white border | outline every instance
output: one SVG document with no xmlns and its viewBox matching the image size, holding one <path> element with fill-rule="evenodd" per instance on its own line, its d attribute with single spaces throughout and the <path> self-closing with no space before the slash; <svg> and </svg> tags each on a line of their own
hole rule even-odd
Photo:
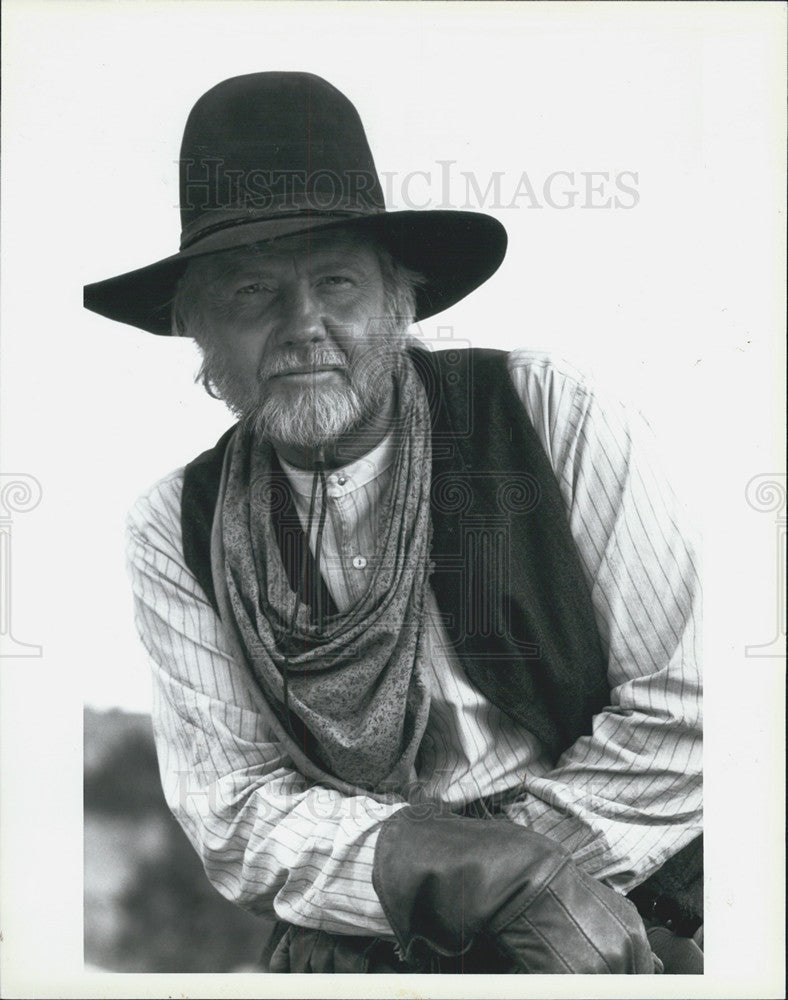
<svg viewBox="0 0 788 1000">
<path fill-rule="evenodd" d="M 3 993 L 10 997 L 310 996 L 640 996 L 767 997 L 781 994 L 783 945 L 783 661 L 747 658 L 742 651 L 774 631 L 775 518 L 746 505 L 743 492 L 753 475 L 782 471 L 784 380 L 784 6 L 770 3 L 682 4 L 306 3 L 7 0 L 3 7 L 3 470 L 31 473 L 42 483 L 42 504 L 13 523 L 14 633 L 44 647 L 42 659 L 0 660 L 3 754 L 1 904 Z M 171 253 L 177 236 L 175 159 L 185 113 L 202 91 L 227 75 L 272 68 L 317 71 L 349 94 L 361 111 L 379 167 L 402 176 L 448 157 L 475 174 L 637 169 L 641 202 L 633 212 L 508 211 L 511 252 L 498 277 L 437 321 L 477 345 L 545 347 L 595 367 L 644 405 L 705 531 L 707 610 L 707 973 L 701 979 L 542 979 L 538 981 L 412 979 L 399 983 L 329 977 L 139 976 L 83 972 L 81 929 L 81 702 L 140 704 L 143 664 L 130 627 L 120 540 L 124 506 L 152 479 L 192 456 L 216 438 L 227 420 L 189 381 L 195 362 L 188 345 L 158 341 L 81 311 L 81 285 Z"/>
</svg>

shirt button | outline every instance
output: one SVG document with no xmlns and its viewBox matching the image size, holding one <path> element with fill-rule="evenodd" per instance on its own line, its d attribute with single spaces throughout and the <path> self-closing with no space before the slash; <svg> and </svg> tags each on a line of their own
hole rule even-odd
<svg viewBox="0 0 788 1000">
<path fill-rule="evenodd" d="M 367 563 L 366 558 L 360 555 L 356 555 L 358 556 L 353 557 L 352 564 L 356 569 L 362 569 L 366 567 Z"/>
<path fill-rule="evenodd" d="M 338 476 L 336 481 L 339 486 L 344 486 L 347 480 L 346 477 L 342 476 Z"/>
</svg>

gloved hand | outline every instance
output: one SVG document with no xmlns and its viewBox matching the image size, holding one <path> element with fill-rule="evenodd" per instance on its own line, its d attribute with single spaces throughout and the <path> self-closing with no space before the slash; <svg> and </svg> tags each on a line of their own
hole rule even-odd
<svg viewBox="0 0 788 1000">
<path fill-rule="evenodd" d="M 273 973 L 390 973 L 402 970 L 390 946 L 374 937 L 340 935 L 283 923 L 278 925 L 283 931 L 271 953 L 265 961 L 265 971 Z"/>
<path fill-rule="evenodd" d="M 426 971 L 438 956 L 467 956 L 467 966 L 456 971 L 538 973 L 654 973 L 655 967 L 643 924 L 633 903 L 578 869 L 565 849 L 543 836 L 503 819 L 472 819 L 440 814 L 435 809 L 405 807 L 383 824 L 378 837 L 373 868 L 373 884 L 399 944 L 403 958 L 416 971 Z"/>
</svg>

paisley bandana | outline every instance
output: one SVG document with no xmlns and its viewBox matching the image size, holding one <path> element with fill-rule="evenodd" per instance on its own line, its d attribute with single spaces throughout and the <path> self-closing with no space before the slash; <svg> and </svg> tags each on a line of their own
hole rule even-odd
<svg viewBox="0 0 788 1000">
<path fill-rule="evenodd" d="M 273 512 L 282 501 L 283 477 L 272 470 L 272 445 L 239 428 L 227 447 L 212 542 L 213 577 L 224 623 L 275 719 L 281 740 L 304 772 L 339 787 L 388 794 L 400 791 L 415 778 L 414 763 L 427 721 L 430 699 L 418 668 L 426 641 L 423 623 L 430 540 L 431 439 L 429 410 L 424 389 L 407 356 L 403 356 L 397 375 L 399 444 L 390 486 L 379 511 L 380 536 L 376 567 L 366 593 L 353 608 L 318 621 L 291 586 L 282 559 Z"/>
</svg>

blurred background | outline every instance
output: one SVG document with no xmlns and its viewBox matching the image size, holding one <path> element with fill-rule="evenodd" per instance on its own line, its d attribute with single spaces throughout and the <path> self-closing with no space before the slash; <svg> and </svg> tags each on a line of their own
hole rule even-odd
<svg viewBox="0 0 788 1000">
<path fill-rule="evenodd" d="M 88 708 L 84 717 L 84 912 L 85 962 L 93 967 L 122 972 L 226 972 L 251 970 L 259 956 L 267 924 L 226 901 L 208 882 L 198 857 L 165 804 L 160 785 L 149 715 L 118 710 L 100 711 Z"/>
</svg>

